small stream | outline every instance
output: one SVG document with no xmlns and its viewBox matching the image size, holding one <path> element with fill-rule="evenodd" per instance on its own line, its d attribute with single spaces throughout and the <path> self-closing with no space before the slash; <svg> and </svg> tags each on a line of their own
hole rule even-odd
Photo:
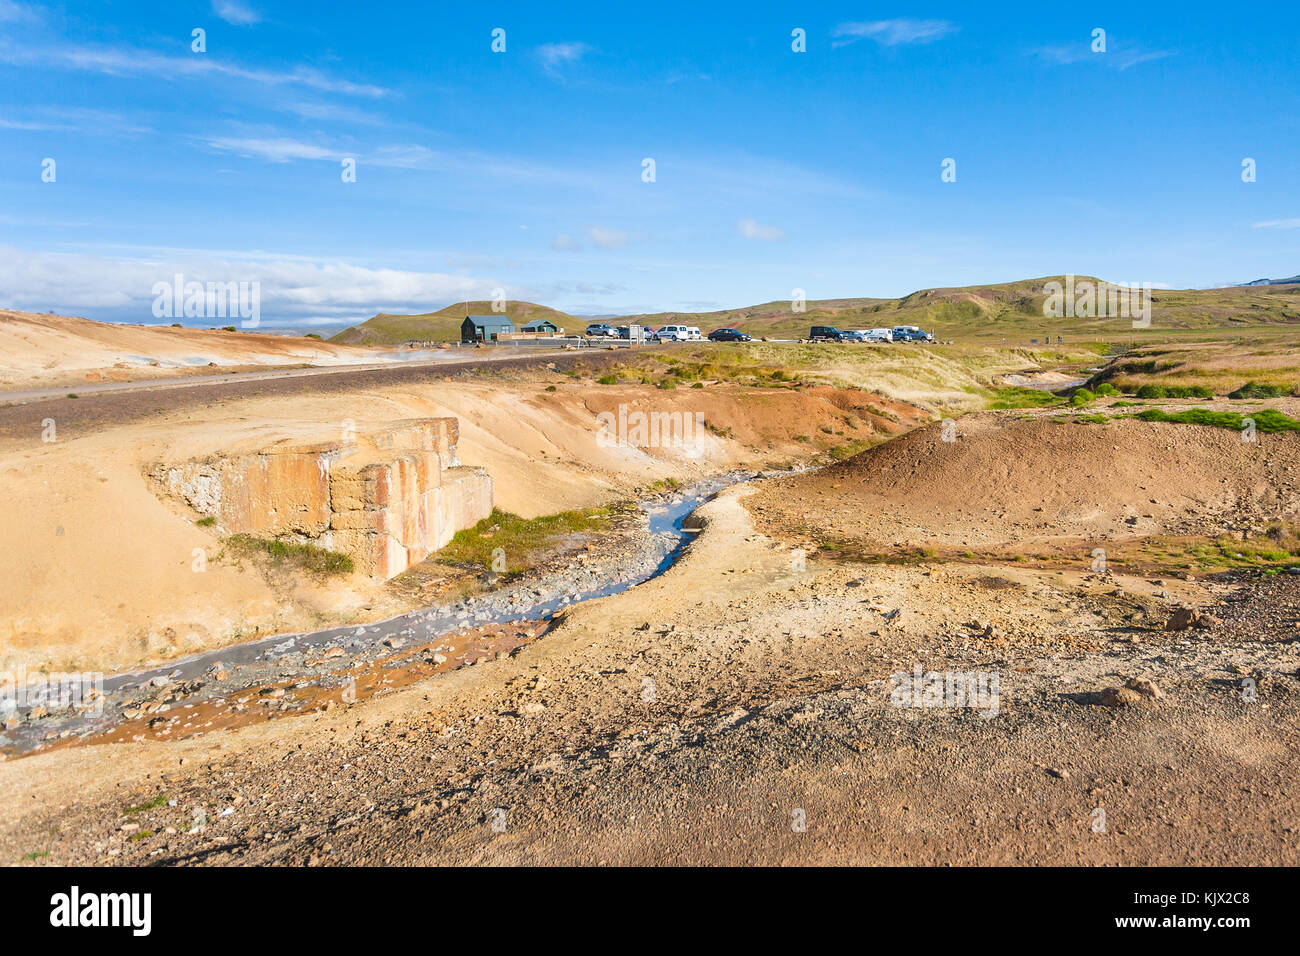
<svg viewBox="0 0 1300 956">
<path fill-rule="evenodd" d="M 212 650 L 155 667 L 103 677 L 104 708 L 101 717 L 49 717 L 23 723 L 0 735 L 0 748 L 21 753 L 56 739 L 99 734 L 120 722 L 126 699 L 137 692 L 204 679 L 215 667 L 240 672 L 237 684 L 247 686 L 302 670 L 305 654 L 339 647 L 345 653 L 331 661 L 331 668 L 346 667 L 352 660 L 370 660 L 393 653 L 389 645 L 423 644 L 462 630 L 515 621 L 550 621 L 557 612 L 585 601 L 618 594 L 662 574 L 677 561 L 694 534 L 683 525 L 697 508 L 733 484 L 784 473 L 734 472 L 700 481 L 669 496 L 644 500 L 638 504 L 646 516 L 647 533 L 638 538 L 635 552 L 611 572 L 581 567 L 552 572 L 455 603 L 416 610 L 374 623 L 334 627 L 309 633 L 281 635 Z M 228 695 L 237 689 L 225 684 L 219 689 L 209 686 L 185 697 L 191 703 L 219 694 Z M 19 706 L 20 714 L 31 709 Z"/>
</svg>

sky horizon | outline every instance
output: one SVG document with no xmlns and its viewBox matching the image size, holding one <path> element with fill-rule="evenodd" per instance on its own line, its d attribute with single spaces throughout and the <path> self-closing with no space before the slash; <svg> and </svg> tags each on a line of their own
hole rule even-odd
<svg viewBox="0 0 1300 956">
<path fill-rule="evenodd" d="M 361 9 L 263 0 L 107 3 L 82 5 L 0 0 L 0 307 L 148 324 L 179 320 L 152 312 L 158 282 L 258 282 L 263 327 L 340 327 L 382 312 L 423 312 L 500 293 L 584 316 L 727 309 L 787 298 L 899 297 L 924 288 L 1007 282 L 1066 273 L 1178 288 L 1211 287 L 1300 274 L 1300 120 L 1286 108 L 1300 90 L 1294 45 L 1300 10 L 1284 6 L 1245 18 L 1212 6 L 1098 4 L 1083 15 L 1012 3 L 973 12 L 959 4 L 782 6 L 661 4 L 628 10 L 586 3 L 541 9 L 522 3 L 471 9 L 399 3 Z"/>
</svg>

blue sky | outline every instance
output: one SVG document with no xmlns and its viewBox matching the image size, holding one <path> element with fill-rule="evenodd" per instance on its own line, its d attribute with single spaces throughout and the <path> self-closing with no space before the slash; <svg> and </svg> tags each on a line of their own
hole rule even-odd
<svg viewBox="0 0 1300 956">
<path fill-rule="evenodd" d="M 1185 288 L 1300 274 L 1299 6 L 1097 4 L 1071 11 L 1053 5 L 664 3 L 516 4 L 189 2 L 36 3 L 0 0 L 0 306 L 151 323 L 152 285 L 181 271 L 189 281 L 260 281 L 263 325 L 341 324 L 382 311 L 422 311 L 495 291 L 583 314 L 723 308 L 788 297 L 798 287 L 810 298 L 902 295 L 922 287 L 1004 281 L 1067 272 Z M 941 182 L 943 159 L 956 160 L 956 182 Z M 356 182 L 342 182 L 342 160 L 356 159 Z M 1242 182 L 1242 159 L 1256 160 L 1256 182 Z M 206 52 L 191 51 L 193 29 L 206 30 Z M 806 53 L 792 51 L 793 29 L 806 30 Z M 1092 52 L 1094 28 L 1106 30 L 1106 52 Z M 655 182 L 642 182 L 643 159 L 655 160 Z M 505 53 L 491 50 L 495 28 L 505 29 Z M 55 159 L 55 182 L 42 182 L 44 159 Z"/>
</svg>

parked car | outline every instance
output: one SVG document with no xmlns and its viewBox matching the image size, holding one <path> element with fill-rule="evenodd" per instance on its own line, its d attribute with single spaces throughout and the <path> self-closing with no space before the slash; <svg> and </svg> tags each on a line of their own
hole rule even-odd
<svg viewBox="0 0 1300 956">
<path fill-rule="evenodd" d="M 844 333 L 834 327 L 822 326 L 813 326 L 810 330 L 809 338 L 814 342 L 823 341 L 829 341 L 840 342 L 844 341 Z"/>
<path fill-rule="evenodd" d="M 598 337 L 617 337 L 617 332 L 613 327 L 605 323 L 594 323 L 587 326 L 585 335 L 589 336 Z"/>
<path fill-rule="evenodd" d="M 720 328 L 709 333 L 707 337 L 709 341 L 720 342 L 747 342 L 752 340 L 751 336 L 737 329 L 731 328 Z"/>
<path fill-rule="evenodd" d="M 934 339 L 932 333 L 926 332 L 915 326 L 900 326 L 893 329 L 893 340 L 897 342 L 932 342 Z"/>
<path fill-rule="evenodd" d="M 862 332 L 868 342 L 877 343 L 887 343 L 893 341 L 893 333 L 891 329 L 885 328 L 876 328 L 872 329 L 858 330 Z"/>
<path fill-rule="evenodd" d="M 614 337 L 622 339 L 630 339 L 630 328 L 627 326 L 618 326 L 614 332 Z"/>
<path fill-rule="evenodd" d="M 695 333 L 695 341 L 700 338 L 698 329 L 691 329 L 690 327 L 679 325 L 666 325 L 653 334 L 660 341 L 686 341 L 691 340 L 691 331 Z"/>
<path fill-rule="evenodd" d="M 864 330 L 844 330 L 842 333 L 842 341 L 849 342 L 864 343 L 868 341 Z"/>
</svg>

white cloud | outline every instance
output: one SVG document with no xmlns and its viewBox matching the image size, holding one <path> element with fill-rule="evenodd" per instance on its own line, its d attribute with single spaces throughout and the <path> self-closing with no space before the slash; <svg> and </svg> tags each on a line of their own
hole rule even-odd
<svg viewBox="0 0 1300 956">
<path fill-rule="evenodd" d="M 591 243 L 602 249 L 616 249 L 623 248 L 627 243 L 628 238 L 626 232 L 600 227 L 591 227 L 586 231 Z"/>
<path fill-rule="evenodd" d="M 1300 218 L 1289 218 L 1263 221 L 1252 224 L 1252 228 L 1261 229 L 1285 229 L 1300 228 Z"/>
<path fill-rule="evenodd" d="M 785 238 L 785 232 L 778 227 L 760 224 L 753 219 L 740 219 L 737 224 L 739 233 L 745 238 L 766 241 L 776 241 Z"/>
<path fill-rule="evenodd" d="M 536 52 L 543 65 L 548 71 L 556 68 L 561 65 L 578 61 L 591 50 L 590 46 L 581 42 L 560 42 L 544 44 L 538 47 Z"/>
<path fill-rule="evenodd" d="M 1040 60 L 1057 65 L 1068 65 L 1082 63 L 1092 63 L 1122 71 L 1139 64 L 1164 58 L 1173 55 L 1173 51 L 1153 50 L 1142 50 L 1132 45 L 1120 43 L 1110 38 L 1105 52 L 1094 52 L 1089 41 L 1075 44 L 1044 47 L 1032 51 Z"/>
<path fill-rule="evenodd" d="M 162 250 L 146 259 L 86 254 L 31 253 L 12 247 L 0 247 L 0 289 L 6 290 L 0 306 L 32 311 L 56 310 L 89 313 L 91 317 L 146 323 L 156 322 L 151 311 L 154 283 L 171 281 L 180 272 L 187 282 L 259 282 L 263 324 L 309 324 L 312 319 L 346 320 L 385 311 L 420 311 L 453 301 L 488 298 L 502 283 L 495 279 L 360 266 L 345 262 L 263 254 L 257 258 L 194 250 Z"/>
<path fill-rule="evenodd" d="M 869 38 L 884 46 L 891 46 L 932 42 L 956 31 L 958 26 L 948 21 L 900 18 L 896 19 L 867 22 L 851 22 L 838 25 L 832 33 L 833 37 L 842 38 L 832 45 L 844 45 L 863 38 Z"/>
<path fill-rule="evenodd" d="M 559 234 L 551 241 L 550 245 L 552 249 L 560 251 L 579 251 L 581 247 L 577 240 L 566 234 Z"/>
<path fill-rule="evenodd" d="M 335 78 L 311 67 L 299 67 L 289 71 L 275 71 L 242 67 L 219 59 L 212 53 L 171 56 L 138 49 L 74 47 L 39 48 L 2 43 L 0 47 L 0 63 L 64 68 L 115 76 L 154 76 L 170 80 L 180 76 L 220 75 L 268 86 L 297 85 L 323 91 L 378 98 L 389 92 L 382 87 Z"/>
<path fill-rule="evenodd" d="M 264 138 L 250 137 L 214 137 L 204 141 L 213 148 L 247 157 L 264 159 L 276 163 L 284 163 L 296 160 L 314 160 L 337 159 L 346 155 L 346 151 L 311 144 L 285 137 Z"/>
<path fill-rule="evenodd" d="M 239 26 L 249 26 L 260 22 L 261 16 L 247 4 L 239 0 L 213 0 L 212 7 L 215 14 L 227 23 Z"/>
<path fill-rule="evenodd" d="M 0 0 L 0 22 L 33 22 L 39 19 L 35 10 L 30 7 L 20 5 L 12 0 Z"/>
<path fill-rule="evenodd" d="M 211 148 L 245 157 L 261 159 L 274 163 L 285 163 L 302 160 L 313 161 L 355 158 L 360 165 L 413 169 L 431 169 L 437 164 L 438 154 L 428 148 L 414 144 L 402 144 L 383 146 L 366 153 L 337 146 L 326 146 L 282 136 L 227 136 L 207 138 L 201 141 Z"/>
<path fill-rule="evenodd" d="M 24 115 L 16 116 L 12 115 L 0 116 L 0 128 L 24 131 L 63 131 L 112 135 L 135 134 L 153 132 L 151 128 L 115 112 L 82 107 L 46 106 L 26 110 Z"/>
</svg>

